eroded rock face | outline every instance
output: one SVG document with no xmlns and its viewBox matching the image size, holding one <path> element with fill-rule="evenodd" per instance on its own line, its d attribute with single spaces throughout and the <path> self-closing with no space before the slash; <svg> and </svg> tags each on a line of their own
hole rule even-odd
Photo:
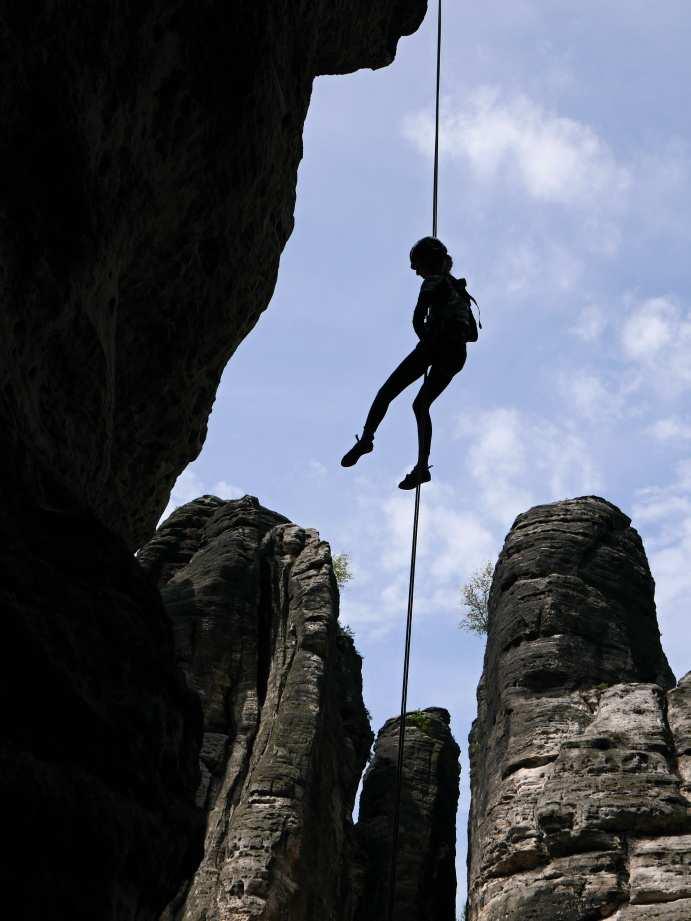
<svg viewBox="0 0 691 921">
<path fill-rule="evenodd" d="M 167 918 L 219 921 L 343 919 L 353 899 L 348 871 L 355 848 L 351 817 L 357 786 L 373 740 L 362 699 L 361 664 L 350 638 L 338 631 L 338 594 L 328 547 L 314 531 L 304 530 L 260 506 L 252 497 L 226 502 L 206 496 L 177 510 L 140 554 L 141 563 L 160 584 L 164 602 L 174 624 L 179 660 L 204 703 L 205 727 L 199 800 L 209 815 L 204 860 L 197 874 L 168 910 Z"/>
<path fill-rule="evenodd" d="M 459 786 L 459 749 L 451 734 L 449 712 L 440 708 L 430 708 L 408 714 L 406 721 L 405 754 L 401 802 L 396 894 L 393 917 L 399 921 L 454 921 L 456 894 L 455 854 L 456 820 Z M 360 844 L 364 883 L 354 921 L 379 921 L 387 916 L 391 853 L 391 839 L 400 717 L 387 721 L 377 737 L 373 759 L 366 773 L 361 797 L 357 833 Z"/>
<path fill-rule="evenodd" d="M 357 788 L 373 739 L 362 697 L 361 661 L 350 638 L 337 627 L 338 597 L 328 546 L 312 531 L 299 528 L 250 497 L 226 502 L 207 495 L 177 510 L 138 555 L 143 567 L 158 583 L 174 626 L 179 660 L 204 704 L 205 729 L 198 801 L 209 813 L 205 854 L 200 870 L 167 909 L 165 921 L 284 921 L 377 921 L 384 916 L 388 882 L 398 720 L 389 720 L 381 731 L 364 782 L 358 825 L 353 829 L 352 812 Z M 450 732 L 448 711 L 432 708 L 408 716 L 395 918 L 407 921 L 452 921 L 455 917 L 455 823 L 459 779 L 458 748 Z"/>
<path fill-rule="evenodd" d="M 478 716 L 470 737 L 472 805 L 469 827 L 469 918 L 473 921 L 586 921 L 605 917 L 625 921 L 685 921 L 691 916 L 691 807 L 688 764 L 691 751 L 691 680 L 688 675 L 677 687 L 661 647 L 654 603 L 654 589 L 641 541 L 625 515 L 602 499 L 589 497 L 537 507 L 518 518 L 507 538 L 494 575 L 484 673 L 478 692 Z"/>
<path fill-rule="evenodd" d="M 0 189 L 0 419 L 5 453 L 13 459 L 11 489 L 19 483 L 35 497 L 41 490 L 39 467 L 43 464 L 133 550 L 150 537 L 177 475 L 199 452 L 222 369 L 272 296 L 281 251 L 292 229 L 297 167 L 302 153 L 301 135 L 314 76 L 390 64 L 400 36 L 416 30 L 424 14 L 427 0 L 209 0 L 171 0 L 56 3 L 40 0 L 33 4 L 0 3 L 0 107 L 3 180 Z"/>
<path fill-rule="evenodd" d="M 13 3 L 0 1 L 0 157 L 0 402 L 2 507 L 0 571 L 8 664 L 2 674 L 4 736 L 0 780 L 8 802 L 2 821 L 12 859 L 5 863 L 4 909 L 21 918 L 145 921 L 156 916 L 200 858 L 201 815 L 193 809 L 201 715 L 175 666 L 169 627 L 157 593 L 151 590 L 130 553 L 151 535 L 177 474 L 200 450 L 221 370 L 270 300 L 282 248 L 290 235 L 302 128 L 315 75 L 390 63 L 399 35 L 415 30 L 424 12 L 425 0 L 179 0 Z M 218 758 L 207 736 L 205 764 Z"/>
</svg>

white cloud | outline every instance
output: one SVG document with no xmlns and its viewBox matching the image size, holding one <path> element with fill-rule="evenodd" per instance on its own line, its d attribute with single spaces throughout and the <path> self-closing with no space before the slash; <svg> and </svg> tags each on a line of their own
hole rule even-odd
<svg viewBox="0 0 691 921">
<path fill-rule="evenodd" d="M 607 326 L 607 322 L 605 314 L 602 308 L 595 304 L 588 304 L 582 310 L 575 324 L 571 327 L 570 332 L 585 342 L 590 343 L 599 339 Z"/>
<path fill-rule="evenodd" d="M 498 267 L 498 274 L 503 277 L 504 287 L 509 295 L 519 294 L 532 291 L 536 279 L 539 275 L 542 261 L 540 258 L 538 248 L 533 244 L 522 241 L 517 245 L 513 247 L 503 254 Z"/>
<path fill-rule="evenodd" d="M 171 492 L 171 502 L 174 502 L 176 506 L 184 504 L 206 493 L 205 485 L 197 474 L 191 469 L 187 467 L 180 475 L 176 481 Z"/>
<path fill-rule="evenodd" d="M 222 480 L 215 483 L 211 491 L 212 494 L 218 496 L 219 498 L 228 500 L 241 498 L 247 493 L 238 486 L 229 483 L 226 481 Z"/>
<path fill-rule="evenodd" d="M 691 468 L 691 462 L 685 462 L 677 466 L 675 478 L 668 484 L 639 490 L 633 510 L 633 523 L 640 531 L 648 552 L 650 565 L 656 584 L 656 598 L 663 635 L 663 644 L 669 656 L 673 669 L 679 674 L 685 673 L 691 666 L 691 637 L 688 630 L 689 602 L 691 595 Z"/>
<path fill-rule="evenodd" d="M 496 409 L 483 414 L 461 420 L 459 432 L 472 437 L 467 457 L 467 465 L 471 475 L 479 485 L 482 491 L 484 503 L 491 515 L 505 526 L 509 525 L 518 513 L 533 504 L 533 493 L 521 480 L 527 468 L 526 446 L 522 432 L 522 419 L 520 413 L 513 409 Z"/>
<path fill-rule="evenodd" d="M 216 482 L 211 488 L 203 481 L 192 467 L 188 467 L 180 475 L 173 486 L 168 504 L 159 520 L 159 524 L 167 518 L 176 508 L 204 495 L 212 494 L 226 500 L 239 498 L 246 494 L 243 489 L 223 480 Z"/>
<path fill-rule="evenodd" d="M 418 544 L 415 611 L 418 619 L 460 618 L 460 588 L 470 575 L 487 561 L 495 561 L 505 535 L 517 514 L 537 503 L 598 491 L 600 480 L 583 439 L 566 428 L 508 407 L 464 417 L 459 429 L 466 443 L 466 471 L 461 470 L 457 487 L 436 479 L 424 489 Z M 349 548 L 356 576 L 342 599 L 342 620 L 370 639 L 377 639 L 400 627 L 406 611 L 413 517 L 412 495 L 382 495 L 364 476 L 358 482 L 358 493 L 352 532 L 340 536 L 340 545 Z"/>
<path fill-rule="evenodd" d="M 663 233 L 670 234 L 677 240 L 688 240 L 689 234 L 688 209 L 691 172 L 691 162 L 688 145 L 678 139 L 671 139 L 664 142 L 660 149 L 650 152 L 642 152 L 637 155 L 632 167 L 636 180 L 636 193 L 634 203 L 638 224 L 644 235 Z"/>
<path fill-rule="evenodd" d="M 657 440 L 665 442 L 679 440 L 684 440 L 691 439 L 691 423 L 675 417 L 668 417 L 657 420 L 648 430 L 648 433 Z"/>
<path fill-rule="evenodd" d="M 492 555 L 496 547 L 496 538 L 475 512 L 463 508 L 462 499 L 450 486 L 436 481 L 425 488 L 425 502 L 420 514 L 418 540 L 418 558 L 430 561 L 427 569 L 439 580 L 456 579 L 461 572 L 476 568 Z M 381 500 L 369 499 L 364 501 L 370 516 L 381 522 L 382 533 L 376 536 L 383 550 L 379 558 L 383 568 L 393 573 L 408 570 L 410 559 L 413 511 L 409 496 L 402 494 Z"/>
<path fill-rule="evenodd" d="M 434 545 L 428 555 L 431 557 L 429 571 L 434 578 L 443 584 L 452 579 L 457 580 L 459 572 L 468 572 L 476 569 L 489 559 L 496 558 L 497 543 L 495 538 L 477 513 L 466 511 L 455 511 L 453 507 L 432 504 L 430 508 L 424 510 L 422 525 L 429 537 L 429 543 Z"/>
<path fill-rule="evenodd" d="M 308 463 L 308 471 L 314 478 L 323 479 L 327 474 L 327 467 L 319 461 L 315 459 L 311 459 Z"/>
<path fill-rule="evenodd" d="M 599 308 L 585 310 L 571 331 L 590 344 L 592 367 L 575 367 L 559 372 L 556 377 L 557 386 L 570 412 L 590 423 L 648 417 L 645 432 L 659 441 L 680 440 L 691 436 L 691 424 L 670 413 L 671 404 L 686 397 L 691 386 L 691 313 L 687 312 L 671 297 L 658 296 L 642 301 L 632 301 L 627 297 L 622 299 L 624 306 L 612 320 L 606 320 Z M 600 335 L 606 327 L 610 328 L 610 336 Z"/>
<path fill-rule="evenodd" d="M 510 303 L 516 303 L 516 298 L 529 299 L 533 308 L 538 291 L 541 299 L 570 290 L 579 283 L 584 271 L 584 263 L 573 251 L 556 241 L 526 239 L 522 233 L 519 240 L 512 239 L 508 245 L 499 252 L 493 266 L 493 274 L 498 284 L 498 292 L 493 299 L 500 302 L 508 298 Z"/>
<path fill-rule="evenodd" d="M 672 243 L 689 238 L 688 216 L 691 158 L 687 144 L 662 138 L 653 150 L 627 149 L 626 157 L 620 156 L 597 128 L 513 87 L 481 85 L 446 99 L 441 109 L 441 155 L 461 168 L 464 205 L 472 210 L 473 222 L 490 228 L 502 214 L 502 232 L 510 238 L 497 249 L 492 272 L 507 275 L 506 294 L 513 295 L 556 287 L 555 295 L 574 287 L 594 259 L 610 259 L 633 243 L 645 243 L 647 251 L 656 237 Z M 434 132 L 433 112 L 427 110 L 407 115 L 402 126 L 404 135 L 423 156 L 432 156 Z"/>
<path fill-rule="evenodd" d="M 632 181 L 629 169 L 617 161 L 609 147 L 590 125 L 550 111 L 524 94 L 505 94 L 499 87 L 484 85 L 469 92 L 460 106 L 448 106 L 442 120 L 442 152 L 453 158 L 462 158 L 469 164 L 477 179 L 495 182 L 501 177 L 536 200 L 574 207 L 600 206 L 604 198 L 613 203 L 628 191 Z M 403 133 L 422 151 L 429 154 L 434 134 L 431 116 L 426 112 L 407 117 Z"/>
<path fill-rule="evenodd" d="M 659 297 L 648 300 L 637 306 L 628 316 L 621 329 L 621 343 L 625 356 L 635 360 L 650 360 L 655 358 L 661 349 L 670 343 L 676 326 L 679 322 L 679 308 L 665 298 Z"/>
<path fill-rule="evenodd" d="M 641 377 L 639 386 L 669 399 L 680 395 L 691 386 L 691 316 L 669 297 L 655 297 L 633 306 L 620 328 L 619 338 L 623 357 L 639 370 Z"/>
<path fill-rule="evenodd" d="M 509 527 L 516 515 L 535 504 L 598 491 L 601 487 L 601 479 L 584 440 L 568 428 L 538 417 L 534 417 L 512 408 L 497 408 L 462 420 L 458 434 L 469 439 L 468 468 L 480 491 L 483 505 L 487 512 L 505 527 Z"/>
<path fill-rule="evenodd" d="M 371 638 L 379 638 L 398 627 L 406 612 L 413 518 L 412 496 L 403 494 L 382 498 L 363 480 L 357 502 L 357 539 L 349 544 L 355 577 L 342 597 L 342 619 L 360 633 L 365 632 Z M 421 507 L 418 539 L 415 608 L 417 618 L 460 616 L 460 587 L 469 575 L 487 561 L 496 559 L 503 535 L 491 530 L 478 513 L 449 485 L 438 480 L 424 487 L 424 501 Z"/>
<path fill-rule="evenodd" d="M 625 403 L 621 391 L 624 385 L 620 380 L 614 387 L 609 380 L 589 369 L 580 368 L 561 375 L 558 382 L 559 389 L 571 412 L 592 423 L 617 417 L 624 411 Z"/>
</svg>

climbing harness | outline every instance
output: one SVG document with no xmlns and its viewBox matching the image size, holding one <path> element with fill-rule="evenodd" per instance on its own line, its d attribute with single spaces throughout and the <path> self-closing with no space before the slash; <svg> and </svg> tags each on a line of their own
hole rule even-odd
<svg viewBox="0 0 691 921">
<path fill-rule="evenodd" d="M 404 756 L 405 734 L 412 628 L 414 589 L 421 488 L 418 483 L 415 493 L 413 528 L 406 626 L 405 646 L 399 731 L 392 838 L 392 843 L 387 921 L 393 921 L 397 874 L 397 858 L 399 835 L 402 775 Z M 436 70 L 436 93 L 432 223 L 432 236 L 437 239 L 438 219 L 440 93 L 442 34 L 442 0 L 438 0 Z"/>
</svg>

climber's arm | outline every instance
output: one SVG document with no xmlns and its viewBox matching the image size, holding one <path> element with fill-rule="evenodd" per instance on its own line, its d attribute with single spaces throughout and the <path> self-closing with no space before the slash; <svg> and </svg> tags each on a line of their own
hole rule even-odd
<svg viewBox="0 0 691 921">
<path fill-rule="evenodd" d="M 430 304 L 428 294 L 423 287 L 414 311 L 412 324 L 415 332 L 420 339 L 424 338 L 425 326 L 425 322 Z"/>
</svg>

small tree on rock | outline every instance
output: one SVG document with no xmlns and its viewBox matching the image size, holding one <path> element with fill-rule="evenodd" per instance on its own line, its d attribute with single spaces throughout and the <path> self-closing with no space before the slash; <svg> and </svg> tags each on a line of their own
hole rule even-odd
<svg viewBox="0 0 691 921">
<path fill-rule="evenodd" d="M 462 589 L 462 603 L 465 608 L 465 613 L 459 625 L 462 629 L 479 634 L 486 634 L 488 629 L 488 603 L 494 568 L 494 564 L 489 561 L 473 573 Z"/>
<path fill-rule="evenodd" d="M 343 589 L 346 584 L 352 579 L 352 573 L 350 567 L 350 555 L 343 553 L 333 556 L 332 560 L 334 572 L 339 589 Z"/>
</svg>

